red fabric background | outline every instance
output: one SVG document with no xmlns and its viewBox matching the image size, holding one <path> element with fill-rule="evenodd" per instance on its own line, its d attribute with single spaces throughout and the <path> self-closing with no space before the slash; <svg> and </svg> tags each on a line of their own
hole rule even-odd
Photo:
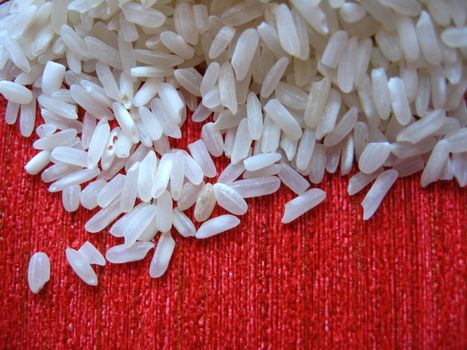
<svg viewBox="0 0 467 350">
<path fill-rule="evenodd" d="M 67 265 L 64 252 L 66 246 L 78 247 L 88 239 L 103 252 L 118 241 L 106 233 L 87 234 L 82 227 L 92 213 L 83 210 L 70 214 L 62 209 L 60 195 L 47 193 L 47 185 L 23 172 L 23 166 L 35 152 L 31 146 L 32 139 L 21 138 L 17 126 L 8 126 L 0 120 L 0 274 L 0 349 L 53 348 L 81 349 L 200 348 L 377 348 L 466 349 L 466 213 L 467 195 L 454 183 L 439 183 L 421 190 L 418 176 L 399 181 L 391 191 L 378 212 L 369 222 L 363 222 L 360 204 L 364 194 L 349 198 L 346 193 L 348 179 L 328 175 L 320 187 L 327 191 L 327 200 L 312 212 L 288 226 L 280 225 L 283 204 L 293 197 L 288 189 L 267 198 L 249 200 L 250 210 L 239 227 L 231 232 L 206 240 L 184 239 L 174 232 L 177 245 L 169 270 L 161 279 L 151 280 L 148 274 L 150 256 L 138 263 L 97 267 L 99 286 L 95 288 L 84 285 Z M 27 265 L 32 252 L 41 250 L 51 257 L 52 279 L 38 295 L 33 295 L 27 288 Z M 199 127 L 190 127 L 186 132 L 191 140 L 198 136 Z"/>
</svg>

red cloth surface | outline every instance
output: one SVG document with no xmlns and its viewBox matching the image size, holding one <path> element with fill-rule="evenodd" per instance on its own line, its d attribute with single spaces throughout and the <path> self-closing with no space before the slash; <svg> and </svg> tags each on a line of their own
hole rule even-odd
<svg viewBox="0 0 467 350">
<path fill-rule="evenodd" d="M 373 348 L 466 349 L 466 203 L 466 192 L 453 182 L 442 182 L 421 190 L 418 176 L 398 181 L 370 222 L 363 222 L 360 203 L 365 193 L 350 197 L 346 193 L 348 178 L 328 175 L 320 186 L 327 192 L 326 202 L 288 226 L 280 224 L 284 203 L 294 196 L 286 188 L 271 197 L 249 200 L 250 210 L 236 230 L 205 240 L 185 239 L 173 232 L 177 245 L 168 272 L 160 280 L 149 279 L 148 268 L 152 253 L 142 262 L 96 268 L 99 280 L 98 288 L 90 287 L 82 283 L 67 264 L 64 251 L 68 247 L 78 247 L 88 239 L 103 252 L 119 241 L 106 233 L 87 234 L 83 226 L 93 213 L 82 209 L 72 214 L 64 212 L 59 194 L 50 194 L 38 176 L 32 177 L 24 172 L 23 165 L 37 152 L 30 147 L 35 135 L 28 139 L 21 137 L 17 126 L 8 126 L 0 119 L 0 251 L 0 349 L 67 349 L 240 348 L 317 348 L 324 349 Z M 31 294 L 27 285 L 27 269 L 30 256 L 36 251 L 45 251 L 51 259 L 51 280 L 38 295 Z M 199 135 L 199 126 L 190 126 L 184 130 L 191 141 Z"/>
</svg>

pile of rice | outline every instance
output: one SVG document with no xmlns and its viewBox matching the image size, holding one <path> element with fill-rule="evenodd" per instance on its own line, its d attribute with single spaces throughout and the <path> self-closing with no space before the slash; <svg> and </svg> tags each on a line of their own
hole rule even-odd
<svg viewBox="0 0 467 350">
<path fill-rule="evenodd" d="M 325 172 L 349 175 L 355 162 L 359 171 L 349 179 L 348 193 L 352 195 L 371 185 L 362 203 L 364 221 L 371 218 L 396 179 L 422 171 L 421 183 L 424 187 L 435 181 L 455 179 L 463 188 L 467 181 L 467 112 L 466 108 L 467 6 L 466 0 L 321 0 L 260 1 L 208 0 L 191 1 L 137 0 L 17 0 L 0 4 L 0 93 L 7 99 L 6 122 L 13 125 L 19 117 L 20 133 L 27 138 L 35 131 L 38 137 L 32 146 L 39 151 L 26 165 L 24 170 L 50 184 L 49 192 L 61 192 L 66 211 L 100 208 L 84 227 L 90 233 L 106 230 L 123 241 L 102 254 L 88 241 L 78 250 L 66 249 L 68 263 L 82 280 L 92 286 L 99 282 L 91 264 L 124 263 L 143 259 L 157 242 L 149 270 L 150 277 L 160 277 L 167 270 L 175 245 L 171 230 L 185 237 L 207 238 L 236 227 L 248 208 L 247 198 L 270 195 L 278 190 L 282 183 L 298 195 L 285 205 L 282 223 L 289 223 L 325 200 L 325 192 L 313 186 L 321 182 Z M 51 276 L 48 255 L 38 252 L 31 257 L 28 278 L 32 292 L 38 292 Z M 200 139 L 190 144 L 187 150 L 173 148 L 170 140 L 182 138 L 181 128 L 187 118 L 187 108 L 195 123 L 203 123 Z M 226 169 L 216 169 L 212 156 L 231 159 Z M 229 214 L 210 217 L 216 204 Z M 36 127 L 36 107 L 41 113 L 44 123 Z M 194 206 L 194 222 L 184 212 Z"/>
</svg>

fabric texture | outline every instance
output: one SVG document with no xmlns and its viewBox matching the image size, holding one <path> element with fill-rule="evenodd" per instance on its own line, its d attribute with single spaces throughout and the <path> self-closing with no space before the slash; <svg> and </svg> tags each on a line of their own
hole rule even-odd
<svg viewBox="0 0 467 350">
<path fill-rule="evenodd" d="M 454 182 L 440 182 L 423 189 L 419 186 L 419 175 L 397 181 L 373 219 L 364 223 L 360 204 L 366 191 L 350 198 L 346 192 L 348 177 L 327 176 L 319 187 L 327 191 L 327 198 L 321 205 L 291 224 L 280 224 L 284 203 L 295 196 L 286 188 L 272 196 L 248 200 L 249 209 L 238 228 L 207 240 L 185 239 L 173 231 L 176 247 L 167 273 L 160 279 L 150 279 L 148 269 L 153 250 L 143 261 L 130 264 L 96 267 L 100 285 L 94 288 L 82 283 L 67 264 L 64 251 L 68 247 L 78 248 L 88 239 L 102 252 L 121 241 L 104 232 L 90 235 L 84 231 L 84 224 L 93 214 L 83 209 L 71 214 L 63 211 L 60 195 L 48 193 L 46 184 L 24 172 L 23 165 L 37 152 L 30 146 L 36 135 L 26 140 L 20 135 L 18 126 L 8 126 L 3 121 L 4 101 L 0 115 L 0 270 L 0 349 L 130 349 L 177 348 L 286 349 L 290 348 L 349 349 L 373 348 L 467 349 L 466 332 L 466 192 Z M 30 256 L 37 251 L 47 252 L 51 263 L 51 280 L 39 294 L 33 295 L 27 287 L 27 269 Z M 199 137 L 200 127 L 191 123 L 182 130 L 191 142 Z M 186 139 L 178 142 L 178 147 L 186 147 Z M 218 161 L 219 169 L 226 165 L 226 161 Z M 215 214 L 224 212 L 217 207 Z"/>
</svg>

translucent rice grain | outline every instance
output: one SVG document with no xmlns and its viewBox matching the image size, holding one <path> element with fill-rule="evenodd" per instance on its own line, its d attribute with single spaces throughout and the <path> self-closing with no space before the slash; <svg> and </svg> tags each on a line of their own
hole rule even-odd
<svg viewBox="0 0 467 350">
<path fill-rule="evenodd" d="M 309 179 L 312 183 L 317 184 L 321 183 L 323 179 L 327 162 L 326 150 L 324 146 L 319 143 L 315 145 L 313 154 L 311 158 L 310 163 L 308 168 L 310 169 L 309 175 Z"/>
<path fill-rule="evenodd" d="M 247 23 L 262 15 L 264 10 L 264 4 L 257 1 L 247 0 L 235 5 L 229 7 L 223 11 L 221 17 L 222 21 L 232 26 L 239 26 Z M 223 0 L 221 3 L 225 3 Z"/>
<path fill-rule="evenodd" d="M 68 262 L 74 271 L 82 281 L 91 286 L 97 286 L 98 281 L 96 274 L 89 263 L 88 259 L 84 255 L 84 254 L 74 249 L 68 248 L 66 250 L 66 255 Z"/>
<path fill-rule="evenodd" d="M 217 181 L 220 183 L 226 184 L 228 185 L 239 178 L 241 174 L 245 171 L 244 163 L 243 162 L 239 162 L 235 164 L 234 163 L 230 163 L 222 172 L 219 177 Z"/>
<path fill-rule="evenodd" d="M 331 132 L 335 129 L 336 120 L 341 106 L 341 98 L 339 93 L 333 89 L 330 92 L 328 100 L 326 105 L 325 105 L 321 119 L 316 130 L 316 138 L 320 139 Z"/>
<path fill-rule="evenodd" d="M 274 193 L 279 189 L 280 185 L 280 179 L 275 176 L 269 176 L 269 177 L 246 179 L 235 181 L 229 186 L 236 191 L 244 198 L 249 198 L 263 196 Z"/>
<path fill-rule="evenodd" d="M 387 77 L 384 68 L 376 68 L 371 71 L 372 94 L 376 110 L 381 119 L 385 120 L 389 118 L 389 115 L 391 111 L 391 103 Z"/>
<path fill-rule="evenodd" d="M 444 165 L 449 155 L 449 145 L 447 141 L 441 140 L 435 145 L 432 151 L 427 163 L 426 164 L 420 180 L 422 187 L 426 187 L 431 183 L 439 179 L 441 173 Z"/>
<path fill-rule="evenodd" d="M 174 22 L 175 28 L 178 34 L 182 36 L 187 43 L 195 45 L 198 41 L 198 33 L 195 29 L 195 22 L 194 18 L 192 5 L 187 3 L 180 3 L 175 6 L 174 13 Z"/>
<path fill-rule="evenodd" d="M 240 224 L 240 220 L 236 217 L 232 215 L 222 215 L 211 219 L 202 224 L 196 233 L 196 238 L 200 239 L 204 239 L 221 233 L 230 230 L 234 228 Z"/>
<path fill-rule="evenodd" d="M 146 156 L 141 162 L 139 166 L 137 183 L 138 195 L 141 200 L 145 202 L 149 202 L 153 196 L 153 194 L 151 190 L 156 181 L 155 181 L 158 168 L 157 158 L 154 151 L 150 151 Z M 159 178 L 157 179 L 163 182 L 163 179 Z"/>
<path fill-rule="evenodd" d="M 245 159 L 244 162 L 245 169 L 250 171 L 254 171 L 259 170 L 275 163 L 281 159 L 281 155 L 278 153 L 266 153 L 262 154 L 258 154 Z"/>
<path fill-rule="evenodd" d="M 231 65 L 229 62 L 225 62 L 220 68 L 219 77 L 219 85 L 220 99 L 222 104 L 232 112 L 232 114 L 236 114 L 238 106 L 237 103 L 237 98 L 236 94 L 234 73 Z"/>
<path fill-rule="evenodd" d="M 381 30 L 376 33 L 375 37 L 376 43 L 385 57 L 387 59 L 392 62 L 396 62 L 400 60 L 402 56 L 399 39 L 395 33 L 384 30 Z"/>
<path fill-rule="evenodd" d="M 209 51 L 209 58 L 214 59 L 221 55 L 224 50 L 225 50 L 232 40 L 236 32 L 235 28 L 228 26 L 223 26 L 219 31 L 214 38 L 211 44 Z"/>
<path fill-rule="evenodd" d="M 134 42 L 134 41 L 138 40 L 139 36 L 139 34 L 136 25 L 127 21 L 123 13 L 120 13 L 119 19 L 120 29 L 122 34 L 121 37 L 128 43 Z"/>
<path fill-rule="evenodd" d="M 251 139 L 258 140 L 261 136 L 263 129 L 263 117 L 262 112 L 261 103 L 258 98 L 254 92 L 249 92 L 247 99 L 247 108 L 248 128 Z"/>
<path fill-rule="evenodd" d="M 127 248 L 132 246 L 140 237 L 146 228 L 153 222 L 156 217 L 158 211 L 156 206 L 148 204 L 142 206 L 138 212 L 131 216 L 123 230 L 123 236 L 125 240 L 124 244 Z"/>
<path fill-rule="evenodd" d="M 425 163 L 423 159 L 419 156 L 416 156 L 416 157 L 404 159 L 396 162 L 393 167 L 393 169 L 397 171 L 399 173 L 399 177 L 406 177 L 414 174 L 419 172 L 420 171 L 424 169 Z"/>
<path fill-rule="evenodd" d="M 128 213 L 127 213 L 121 217 L 110 227 L 109 232 L 109 233 L 115 237 L 123 237 L 124 233 L 124 231 L 129 222 L 130 222 L 134 219 L 133 218 L 137 217 L 143 208 L 147 206 L 147 204 L 143 202 L 142 202 L 136 206 Z"/>
<path fill-rule="evenodd" d="M 171 118 L 175 122 L 179 123 L 181 119 L 181 114 L 185 107 L 183 101 L 178 93 L 172 85 L 164 83 L 160 85 L 159 90 L 160 101 L 164 107 L 164 109 Z M 151 105 L 153 109 L 153 113 L 157 114 L 154 108 L 153 102 Z M 157 101 L 156 99 L 152 102 Z"/>
<path fill-rule="evenodd" d="M 339 8 L 339 13 L 341 17 L 345 22 L 350 23 L 354 23 L 359 21 L 365 17 L 366 13 L 366 12 L 359 4 L 355 3 L 346 2 L 343 6 Z"/>
<path fill-rule="evenodd" d="M 159 80 L 155 78 L 150 78 L 142 85 L 134 96 L 133 100 L 132 102 L 134 106 L 138 107 L 146 105 L 156 94 L 158 90 L 159 82 Z"/>
<path fill-rule="evenodd" d="M 434 108 L 439 109 L 443 109 L 446 103 L 447 97 L 447 86 L 445 77 L 444 73 L 440 67 L 436 67 L 431 70 L 430 78 L 431 88 L 432 103 Z"/>
<path fill-rule="evenodd" d="M 52 134 L 56 132 L 57 128 L 53 125 L 49 124 L 40 124 L 36 129 L 36 134 L 41 138 L 52 135 Z"/>
<path fill-rule="evenodd" d="M 198 185 L 203 181 L 204 175 L 203 169 L 201 167 L 188 153 L 184 152 L 183 151 L 185 162 L 184 168 L 186 177 L 193 185 Z"/>
<path fill-rule="evenodd" d="M 23 50 L 19 44 L 15 39 L 10 37 L 5 31 L 0 31 L 0 40 L 3 44 L 3 47 L 11 61 L 14 65 L 24 72 L 28 73 L 31 71 L 31 67 L 30 63 Z"/>
<path fill-rule="evenodd" d="M 281 138 L 280 143 L 280 147 L 285 153 L 287 160 L 290 161 L 294 158 L 297 151 L 297 146 L 298 142 L 290 139 L 286 136 L 284 134 Z"/>
<path fill-rule="evenodd" d="M 29 137 L 33 133 L 36 117 L 36 100 L 34 96 L 33 99 L 27 104 L 22 104 L 20 108 L 20 129 L 21 135 L 25 137 Z"/>
<path fill-rule="evenodd" d="M 243 80 L 247 75 L 249 70 L 255 53 L 259 42 L 259 35 L 255 29 L 250 28 L 246 30 L 239 36 L 235 49 L 234 49 L 231 61 L 232 65 L 237 81 Z"/>
<path fill-rule="evenodd" d="M 117 174 L 114 178 L 105 185 L 99 192 L 97 197 L 97 201 L 98 205 L 102 208 L 106 207 L 116 198 L 120 195 L 125 181 L 125 176 L 121 174 Z"/>
<path fill-rule="evenodd" d="M 16 122 L 20 106 L 20 104 L 10 101 L 8 101 L 7 106 L 5 112 L 5 122 L 10 125 L 14 124 Z"/>
<path fill-rule="evenodd" d="M 454 48 L 462 48 L 467 47 L 467 27 L 460 28 L 456 28 L 452 27 L 448 28 L 441 33 L 441 39 L 444 43 L 446 45 L 449 47 Z"/>
<path fill-rule="evenodd" d="M 363 83 L 367 75 L 367 72 L 373 46 L 371 39 L 364 39 L 360 41 L 358 49 L 357 62 L 355 70 L 355 75 L 354 80 L 355 86 L 360 87 Z"/>
<path fill-rule="evenodd" d="M 285 204 L 285 210 L 281 222 L 284 224 L 290 223 L 308 211 L 320 204 L 324 200 L 326 196 L 325 192 L 319 189 L 314 188 L 309 190 L 302 194 Z"/>
<path fill-rule="evenodd" d="M 363 218 L 365 221 L 371 218 L 376 211 L 380 205 L 386 194 L 392 186 L 398 177 L 398 171 L 391 169 L 383 172 L 379 175 L 362 202 L 362 206 L 364 211 Z"/>
<path fill-rule="evenodd" d="M 280 127 L 287 136 L 293 140 L 298 140 L 302 135 L 302 131 L 300 126 L 298 123 L 288 110 L 276 99 L 270 99 L 264 107 L 265 112 L 269 115 L 276 125 Z"/>
<path fill-rule="evenodd" d="M 220 65 L 216 62 L 211 62 L 207 67 L 201 82 L 200 89 L 201 95 L 204 97 L 208 91 L 215 87 L 219 75 L 220 69 Z"/>
<path fill-rule="evenodd" d="M 104 152 L 106 144 L 110 134 L 110 127 L 106 119 L 102 119 L 97 125 L 94 131 L 89 145 L 89 149 L 87 155 L 87 167 L 91 169 L 96 167 L 98 163 Z"/>
<path fill-rule="evenodd" d="M 55 148 L 55 147 L 68 144 L 70 141 L 76 137 L 77 133 L 76 129 L 67 129 L 37 140 L 33 144 L 34 149 L 42 150 L 46 149 L 49 150 Z"/>
<path fill-rule="evenodd" d="M 49 186 L 49 192 L 56 192 L 61 191 L 67 187 L 73 185 L 77 184 L 81 184 L 90 180 L 98 175 L 100 171 L 97 169 L 83 169 L 85 170 L 80 170 L 72 173 L 63 177 Z"/>
<path fill-rule="evenodd" d="M 192 120 L 195 122 L 202 122 L 208 118 L 211 114 L 211 113 L 210 109 L 209 109 L 201 103 L 200 103 L 193 112 L 192 115 Z"/>
<path fill-rule="evenodd" d="M 411 124 L 397 135 L 397 141 L 400 142 L 404 141 L 414 143 L 414 144 L 431 135 L 437 131 L 443 124 L 445 120 L 445 114 L 440 110 L 435 110 L 428 113 L 426 116 Z"/>
<path fill-rule="evenodd" d="M 419 46 L 415 26 L 412 19 L 410 17 L 402 16 L 398 18 L 396 25 L 398 34 L 401 44 L 402 52 L 407 62 L 412 62 L 416 61 L 419 55 Z"/>
<path fill-rule="evenodd" d="M 321 63 L 331 68 L 337 68 L 341 58 L 343 55 L 347 45 L 348 39 L 348 35 L 346 31 L 337 31 L 333 33 L 328 42 L 326 48 L 321 57 Z"/>
<path fill-rule="evenodd" d="M 116 82 L 115 78 L 110 69 L 107 65 L 99 61 L 96 65 L 96 73 L 104 89 L 104 90 L 108 97 L 118 101 L 120 100 L 120 90 Z"/>
<path fill-rule="evenodd" d="M 178 170 L 172 172 L 170 180 L 170 192 L 174 200 L 178 200 L 180 197 L 182 192 L 184 179 L 185 175 L 185 156 L 183 151 L 178 150 L 174 152 L 173 161 L 173 168 Z M 161 230 L 164 231 L 166 230 Z"/>
<path fill-rule="evenodd" d="M 154 243 L 150 242 L 135 242 L 131 247 L 127 247 L 123 244 L 114 246 L 107 250 L 105 257 L 110 263 L 117 264 L 127 263 L 137 261 L 143 260 L 149 251 L 154 247 Z"/>
<path fill-rule="evenodd" d="M 90 264 L 96 264 L 101 266 L 105 266 L 106 262 L 104 257 L 100 252 L 93 244 L 88 241 L 87 241 L 79 248 L 79 252 L 85 256 Z"/>
<path fill-rule="evenodd" d="M 120 104 L 115 101 L 112 105 L 112 108 L 118 123 L 122 130 L 131 140 L 135 143 L 139 141 L 138 131 L 136 127 L 135 123 L 132 117 L 128 111 Z"/>
<path fill-rule="evenodd" d="M 249 152 L 252 140 L 249 133 L 248 123 L 248 119 L 242 119 L 238 127 L 235 137 L 231 154 L 231 163 L 235 164 L 247 157 Z"/>
<path fill-rule="evenodd" d="M 201 96 L 200 88 L 203 77 L 201 75 L 196 69 L 192 68 L 185 68 L 181 69 L 177 69 L 173 72 L 176 79 L 184 89 L 190 93 L 195 96 Z"/>
<path fill-rule="evenodd" d="M 437 65 L 441 63 L 442 58 L 435 29 L 431 20 L 430 16 L 426 11 L 422 11 L 420 15 L 419 19 L 416 25 L 416 30 L 421 51 L 428 62 L 433 65 Z"/>
<path fill-rule="evenodd" d="M 168 153 L 163 155 L 157 167 L 157 172 L 153 176 L 138 175 L 142 180 L 141 186 L 138 179 L 138 192 L 145 192 L 148 190 L 143 183 L 149 182 L 149 177 L 151 178 L 152 188 L 150 186 L 150 195 L 145 194 L 144 198 L 150 199 L 150 196 L 154 198 L 158 198 L 166 189 L 168 185 L 173 167 L 173 154 Z M 140 164 L 140 168 L 139 173 L 141 174 L 142 170 L 141 169 L 142 164 Z M 152 155 L 150 158 L 154 159 Z"/>
<path fill-rule="evenodd" d="M 123 68 L 119 53 L 117 49 L 109 45 L 101 40 L 91 36 L 86 36 L 84 40 L 89 49 L 89 53 L 95 58 L 100 61 L 108 65 L 117 69 L 121 69 Z"/>
<path fill-rule="evenodd" d="M 17 83 L 4 80 L 0 81 L 0 93 L 8 100 L 15 103 L 22 104 L 26 104 L 30 103 L 33 98 L 31 91 L 25 87 Z"/>
<path fill-rule="evenodd" d="M 41 174 L 41 180 L 47 183 L 60 179 L 74 172 L 79 169 L 79 167 L 73 166 L 66 164 L 55 164 L 45 169 Z"/>
<path fill-rule="evenodd" d="M 160 34 L 160 39 L 163 44 L 170 50 L 178 56 L 186 60 L 191 59 L 194 55 L 195 51 L 193 47 L 187 44 L 180 35 L 170 31 L 165 31 Z"/>
<path fill-rule="evenodd" d="M 35 294 L 39 292 L 50 279 L 50 262 L 48 257 L 46 253 L 41 252 L 37 252 L 32 255 L 29 262 L 28 271 L 28 285 L 31 291 Z"/>
<path fill-rule="evenodd" d="M 245 179 L 254 178 L 264 177 L 278 175 L 280 171 L 282 165 L 278 164 L 273 164 L 258 170 L 254 171 L 247 171 L 243 174 L 243 178 Z"/>
<path fill-rule="evenodd" d="M 178 232 L 184 237 L 194 237 L 196 233 L 196 229 L 193 223 L 187 215 L 177 208 L 174 208 L 173 215 L 173 225 Z"/>
<path fill-rule="evenodd" d="M 229 212 L 236 215 L 242 215 L 247 212 L 248 206 L 246 202 L 240 194 L 239 194 L 233 189 L 227 185 L 220 183 L 216 183 L 213 187 L 215 197 L 218 204 L 223 208 Z"/>
<path fill-rule="evenodd" d="M 389 155 L 391 151 L 391 144 L 384 142 L 373 142 L 368 144 L 363 151 L 359 159 L 358 166 L 361 171 L 367 174 L 371 174 L 383 165 Z"/>
<path fill-rule="evenodd" d="M 179 209 L 183 211 L 188 209 L 193 205 L 194 205 L 198 197 L 200 192 L 204 187 L 204 183 L 198 184 L 200 185 L 195 185 L 187 181 L 184 185 L 181 196 L 177 203 Z"/>
<path fill-rule="evenodd" d="M 278 36 L 281 44 L 284 50 L 288 53 L 293 56 L 300 56 L 300 45 L 297 27 L 290 10 L 286 4 L 281 4 L 277 6 L 275 11 Z"/>
<path fill-rule="evenodd" d="M 407 125 L 410 121 L 412 116 L 406 92 L 404 83 L 399 77 L 394 77 L 390 79 L 388 85 L 389 90 L 391 99 L 392 110 L 399 123 L 403 125 Z"/>
<path fill-rule="evenodd" d="M 355 67 L 357 66 L 358 45 L 358 41 L 357 37 L 353 37 L 349 39 L 346 49 L 343 54 L 338 66 L 337 71 L 337 83 L 339 87 L 344 93 L 348 93 L 352 91 L 354 82 L 356 77 Z"/>
<path fill-rule="evenodd" d="M 262 84 L 260 93 L 261 97 L 269 97 L 273 92 L 277 86 L 289 64 L 290 60 L 286 57 L 282 57 L 274 63 L 267 73 Z"/>
<path fill-rule="evenodd" d="M 166 18 L 163 13 L 156 9 L 152 8 L 147 8 L 140 4 L 132 2 L 128 2 L 121 5 L 121 8 L 128 22 L 134 23 L 143 27 L 154 28 L 160 27 L 164 23 Z"/>
<path fill-rule="evenodd" d="M 292 0 L 291 2 L 297 10 L 313 29 L 317 31 L 319 34 L 324 35 L 328 34 L 329 30 L 326 15 L 322 9 L 318 7 L 319 1 L 299 0 Z"/>
<path fill-rule="evenodd" d="M 218 157 L 222 155 L 223 151 L 223 141 L 222 134 L 214 127 L 214 123 L 206 123 L 202 128 L 202 139 L 205 145 L 208 150 L 214 157 Z"/>
<path fill-rule="evenodd" d="M 325 137 L 324 142 L 324 146 L 329 147 L 334 146 L 340 143 L 353 129 L 357 122 L 358 116 L 358 110 L 356 107 L 352 107 L 341 119 L 338 123 L 333 131 Z"/>
<path fill-rule="evenodd" d="M 321 80 L 321 81 L 313 83 L 311 87 L 307 103 L 305 109 L 304 119 L 307 126 L 311 128 L 315 128 L 318 124 L 320 120 L 326 105 L 330 91 L 331 81 L 326 77 Z"/>
<path fill-rule="evenodd" d="M 212 184 L 208 183 L 203 188 L 200 192 L 198 198 L 196 199 L 196 203 L 194 211 L 194 217 L 198 222 L 202 222 L 208 219 L 212 212 L 215 206 L 216 202 L 216 198 L 214 194 L 214 190 Z"/>
<path fill-rule="evenodd" d="M 68 119 L 78 119 L 77 110 L 76 106 L 56 99 L 44 95 L 40 95 L 38 99 L 39 104 L 44 108 L 56 114 L 61 117 Z"/>
<path fill-rule="evenodd" d="M 216 168 L 208 151 L 203 141 L 199 140 L 187 146 L 188 147 L 193 158 L 199 165 L 203 169 L 204 175 L 211 178 L 216 176 L 217 172 Z"/>
<path fill-rule="evenodd" d="M 370 174 L 366 174 L 362 172 L 359 172 L 352 176 L 349 181 L 347 189 L 347 193 L 351 196 L 356 194 L 360 192 L 360 191 L 371 183 L 371 182 L 383 171 L 379 170 Z"/>
<path fill-rule="evenodd" d="M 352 134 L 349 134 L 344 140 L 342 145 L 341 152 L 341 158 L 340 171 L 342 176 L 348 175 L 350 172 L 353 166 L 355 150 L 354 145 Z"/>
<path fill-rule="evenodd" d="M 257 30 L 259 35 L 264 43 L 273 53 L 276 58 L 280 58 L 281 57 L 286 56 L 286 52 L 283 49 L 280 43 L 278 35 L 276 29 L 266 22 L 263 22 L 258 25 Z"/>
<path fill-rule="evenodd" d="M 265 153 L 272 152 L 276 152 L 280 145 L 281 131 L 280 127 L 274 122 L 270 116 L 266 113 L 264 121 L 263 133 L 261 139 L 261 152 Z"/>
<path fill-rule="evenodd" d="M 281 163 L 281 169 L 278 175 L 281 181 L 289 188 L 294 192 L 299 195 L 303 194 L 307 190 L 309 186 L 309 182 L 294 169 L 286 163 Z"/>
<path fill-rule="evenodd" d="M 52 152 L 51 152 L 50 160 L 56 163 L 59 162 L 82 167 L 86 167 L 87 161 L 87 153 L 84 151 L 70 147 L 59 146 L 59 147 L 54 148 Z"/>
<path fill-rule="evenodd" d="M 150 264 L 149 273 L 152 278 L 156 278 L 160 277 L 164 274 L 168 267 L 173 251 L 175 247 L 175 243 L 169 231 L 165 233 L 162 233 L 157 244 L 155 252 Z"/>
<path fill-rule="evenodd" d="M 163 133 L 162 127 L 157 118 L 150 110 L 143 106 L 141 106 L 138 110 L 139 115 L 145 127 L 148 134 L 151 138 L 153 140 L 159 140 L 162 135 L 162 131 Z"/>
<path fill-rule="evenodd" d="M 195 4 L 197 5 L 193 5 L 193 15 L 195 27 L 199 33 L 203 33 L 207 31 L 209 23 L 208 22 L 208 11 L 206 5 L 200 4 Z"/>
<path fill-rule="evenodd" d="M 83 207 L 89 210 L 91 210 L 98 206 L 97 205 L 97 199 L 98 195 L 101 190 L 106 184 L 105 180 L 99 179 L 90 183 L 81 191 L 80 196 L 80 202 Z"/>
<path fill-rule="evenodd" d="M 80 194 L 81 190 L 79 185 L 71 185 L 63 190 L 62 195 L 62 202 L 64 209 L 68 212 L 72 212 L 76 211 L 79 207 L 80 201 Z"/>
</svg>

